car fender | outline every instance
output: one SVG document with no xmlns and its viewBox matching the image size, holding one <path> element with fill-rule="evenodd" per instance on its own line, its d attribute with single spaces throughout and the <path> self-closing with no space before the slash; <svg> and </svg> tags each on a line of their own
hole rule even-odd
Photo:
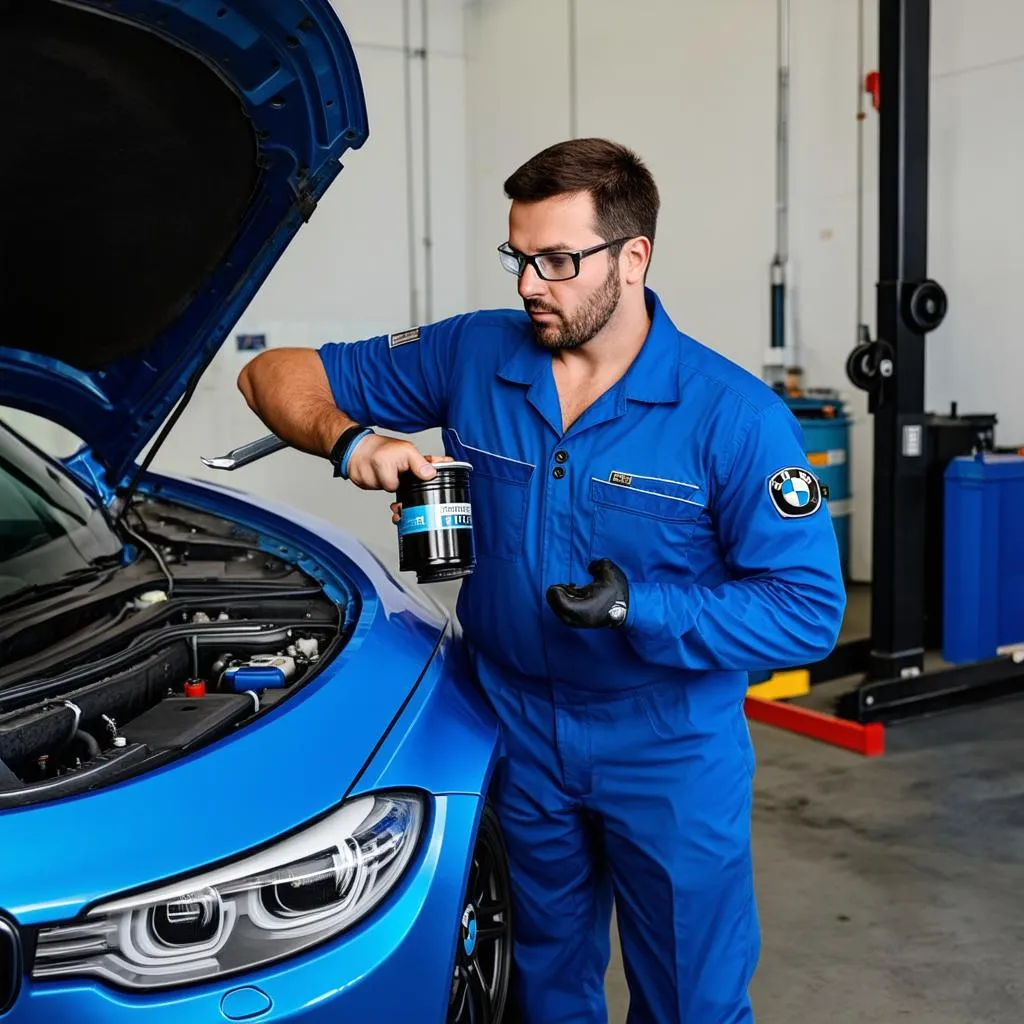
<svg viewBox="0 0 1024 1024">
<path fill-rule="evenodd" d="M 448 632 L 391 729 L 384 737 L 352 788 L 352 795 L 377 789 L 414 788 L 426 790 L 433 794 L 486 796 L 498 763 L 504 754 L 498 721 L 471 674 L 461 639 L 457 632 Z"/>
</svg>

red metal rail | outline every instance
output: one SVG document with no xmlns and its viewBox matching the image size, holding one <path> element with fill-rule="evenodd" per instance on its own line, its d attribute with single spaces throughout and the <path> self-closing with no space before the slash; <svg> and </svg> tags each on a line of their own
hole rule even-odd
<svg viewBox="0 0 1024 1024">
<path fill-rule="evenodd" d="M 884 726 L 880 723 L 860 724 L 786 702 L 769 700 L 748 696 L 745 701 L 745 710 L 749 719 L 774 726 L 856 752 L 868 757 L 881 756 L 884 752 Z"/>
</svg>

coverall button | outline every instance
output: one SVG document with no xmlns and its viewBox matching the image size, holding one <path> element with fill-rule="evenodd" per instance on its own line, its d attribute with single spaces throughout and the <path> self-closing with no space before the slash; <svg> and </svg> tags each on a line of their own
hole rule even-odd
<svg viewBox="0 0 1024 1024">
<path fill-rule="evenodd" d="M 562 479 L 565 475 L 565 469 L 561 466 L 557 466 L 552 470 L 553 476 L 557 479 Z"/>
<path fill-rule="evenodd" d="M 569 457 L 567 452 L 564 450 L 559 450 L 555 452 L 555 460 L 559 463 L 563 463 L 567 461 Z"/>
</svg>

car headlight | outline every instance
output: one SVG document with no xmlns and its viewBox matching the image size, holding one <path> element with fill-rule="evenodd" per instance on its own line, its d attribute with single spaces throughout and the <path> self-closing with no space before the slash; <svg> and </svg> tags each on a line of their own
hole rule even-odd
<svg viewBox="0 0 1024 1024">
<path fill-rule="evenodd" d="M 423 799 L 411 794 L 381 794 L 355 798 L 313 826 L 240 861 L 160 888 L 98 906 L 83 920 L 40 930 L 31 974 L 38 979 L 66 976 L 98 976 L 123 986 L 146 990 L 204 981 L 285 958 L 332 937 L 367 915 L 397 883 L 414 853 L 424 819 Z"/>
</svg>

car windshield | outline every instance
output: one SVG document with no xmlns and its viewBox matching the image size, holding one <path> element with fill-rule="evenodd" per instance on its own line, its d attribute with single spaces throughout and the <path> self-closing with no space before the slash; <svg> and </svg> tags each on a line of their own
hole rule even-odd
<svg viewBox="0 0 1024 1024">
<path fill-rule="evenodd" d="M 99 507 L 55 464 L 34 450 L 0 419 L 0 599 L 31 586 L 45 586 L 118 554 L 122 547 Z"/>
</svg>

